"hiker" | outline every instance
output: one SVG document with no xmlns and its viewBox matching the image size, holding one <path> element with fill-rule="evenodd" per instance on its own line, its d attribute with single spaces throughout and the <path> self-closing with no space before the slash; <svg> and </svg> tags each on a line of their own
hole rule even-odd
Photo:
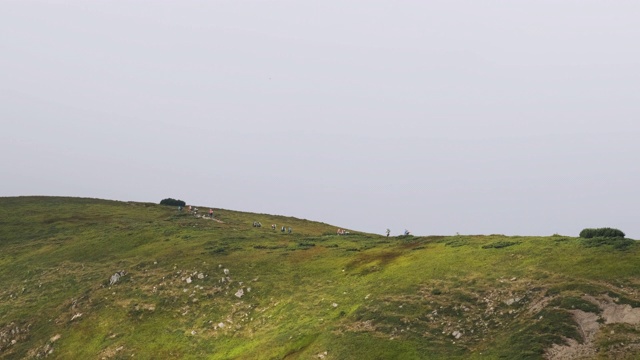
<svg viewBox="0 0 640 360">
<path fill-rule="evenodd" d="M 275 230 L 276 228 L 276 224 L 272 224 L 271 226 L 272 230 Z"/>
<path fill-rule="evenodd" d="M 390 229 L 387 228 L 386 231 L 386 237 L 389 237 L 390 233 Z"/>
<path fill-rule="evenodd" d="M 192 210 L 192 206 L 190 204 L 188 207 L 188 210 L 191 214 Z"/>
<path fill-rule="evenodd" d="M 210 208 L 209 213 L 210 218 L 213 219 L 213 210 L 214 209 Z"/>
<path fill-rule="evenodd" d="M 341 231 L 343 230 L 339 229 L 337 231 L 337 235 L 341 235 Z"/>
<path fill-rule="evenodd" d="M 292 233 L 292 229 L 290 226 L 288 229 L 288 233 L 291 234 Z"/>
<path fill-rule="evenodd" d="M 282 226 L 281 231 L 282 232 L 284 233 L 285 231 L 285 226 Z"/>
<path fill-rule="evenodd" d="M 410 235 L 410 232 L 406 229 L 405 228 L 404 234 L 405 236 Z"/>
<path fill-rule="evenodd" d="M 178 207 L 178 211 L 181 212 L 182 210 L 182 206 L 179 205 Z"/>
</svg>

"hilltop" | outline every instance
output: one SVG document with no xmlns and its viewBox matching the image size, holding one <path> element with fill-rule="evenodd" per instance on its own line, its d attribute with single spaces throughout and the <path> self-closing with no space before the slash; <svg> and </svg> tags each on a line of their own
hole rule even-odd
<svg viewBox="0 0 640 360">
<path fill-rule="evenodd" d="M 640 358 L 640 275 L 638 244 L 589 243 L 572 236 L 525 237 L 494 235 L 421 236 L 386 237 L 349 230 L 349 235 L 336 235 L 337 226 L 291 217 L 214 209 L 215 221 L 157 204 L 78 198 L 40 197 L 0 197 L 0 358 L 101 359 L 410 359 L 532 359 L 598 358 L 633 359 Z M 292 233 L 281 233 L 280 226 L 292 227 Z M 199 204 L 202 214 L 210 207 Z"/>
</svg>

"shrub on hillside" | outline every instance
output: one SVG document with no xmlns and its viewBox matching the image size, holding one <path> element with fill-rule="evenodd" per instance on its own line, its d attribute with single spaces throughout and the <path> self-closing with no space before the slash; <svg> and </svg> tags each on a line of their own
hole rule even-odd
<svg viewBox="0 0 640 360">
<path fill-rule="evenodd" d="M 177 206 L 181 206 L 183 207 L 187 204 L 183 201 L 170 198 L 168 198 L 161 200 L 160 203 L 162 205 Z"/>
<path fill-rule="evenodd" d="M 579 237 L 584 238 L 594 238 L 598 237 L 607 238 L 624 238 L 626 234 L 620 230 L 613 228 L 585 228 L 580 232 Z"/>
<path fill-rule="evenodd" d="M 519 244 L 518 242 L 508 241 L 498 241 L 496 242 L 484 245 L 481 247 L 484 249 L 497 248 L 495 249 L 507 247 Z"/>
<path fill-rule="evenodd" d="M 592 238 L 588 238 L 581 241 L 585 247 L 598 247 L 602 246 L 609 245 L 618 250 L 626 250 L 635 243 L 635 240 L 625 238 L 621 237 L 594 237 Z"/>
</svg>

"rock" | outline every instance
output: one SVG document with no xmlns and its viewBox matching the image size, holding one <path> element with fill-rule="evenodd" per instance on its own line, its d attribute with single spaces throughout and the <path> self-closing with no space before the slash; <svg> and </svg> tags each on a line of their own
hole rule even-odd
<svg viewBox="0 0 640 360">
<path fill-rule="evenodd" d="M 509 306 L 520 301 L 520 298 L 511 298 L 505 301 L 504 302 L 505 304 Z"/>
<path fill-rule="evenodd" d="M 229 275 L 229 269 L 226 269 L 226 267 L 223 271 L 225 275 Z"/>
<path fill-rule="evenodd" d="M 218 323 L 218 328 L 222 329 L 223 327 L 224 329 L 225 325 L 223 322 L 219 322 L 221 323 Z"/>
<path fill-rule="evenodd" d="M 197 276 L 198 279 L 204 279 L 204 277 L 205 277 L 203 273 L 199 273 Z"/>
<path fill-rule="evenodd" d="M 71 321 L 75 320 L 75 319 L 79 318 L 84 314 L 80 313 L 76 313 L 76 314 L 72 316 Z"/>
<path fill-rule="evenodd" d="M 243 294 L 244 296 L 244 291 L 242 288 L 238 290 L 235 294 L 236 297 L 241 298 L 242 298 Z"/>
<path fill-rule="evenodd" d="M 186 281 L 189 285 L 192 281 L 191 277 L 187 277 L 189 278 L 186 278 Z"/>
<path fill-rule="evenodd" d="M 454 337 L 456 338 L 454 339 L 459 339 L 462 335 L 462 333 L 456 330 L 457 331 L 453 331 L 451 335 Z"/>
<path fill-rule="evenodd" d="M 333 304 L 332 302 L 332 307 L 337 308 L 338 306 L 338 304 L 334 302 Z"/>
<path fill-rule="evenodd" d="M 61 337 L 61 335 L 60 334 L 56 334 L 56 335 L 51 338 L 50 337 L 50 342 L 53 343 L 60 339 Z"/>
<path fill-rule="evenodd" d="M 115 273 L 115 274 L 110 277 L 109 287 L 110 286 L 114 284 L 118 281 L 119 281 L 122 276 L 126 275 L 126 271 L 122 270 Z"/>
</svg>

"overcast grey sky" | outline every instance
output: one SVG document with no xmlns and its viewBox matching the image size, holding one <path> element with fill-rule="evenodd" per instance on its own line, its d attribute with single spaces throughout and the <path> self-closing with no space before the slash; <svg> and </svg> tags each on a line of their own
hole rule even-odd
<svg viewBox="0 0 640 360">
<path fill-rule="evenodd" d="M 499 1 L 292 1 L 8 1 L 0 1 L 0 196 L 57 195 L 155 202 L 170 196 L 197 205 L 300 217 L 363 231 L 381 233 L 388 227 L 394 235 L 408 229 L 417 235 L 439 234 L 576 235 L 582 228 L 609 226 L 624 230 L 629 237 L 640 238 L 638 212 L 640 109 L 640 1 L 541 0 Z"/>
</svg>

